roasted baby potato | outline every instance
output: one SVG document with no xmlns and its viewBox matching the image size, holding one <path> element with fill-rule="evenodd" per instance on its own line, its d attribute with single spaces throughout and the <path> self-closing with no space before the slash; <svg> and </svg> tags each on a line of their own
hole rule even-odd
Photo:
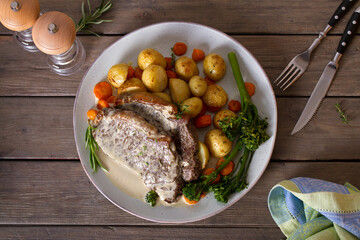
<svg viewBox="0 0 360 240">
<path fill-rule="evenodd" d="M 173 103 L 180 103 L 190 97 L 190 90 L 187 83 L 184 80 L 176 78 L 171 78 L 169 81 L 169 85 L 170 95 Z"/>
<path fill-rule="evenodd" d="M 146 92 L 147 90 L 145 86 L 141 80 L 137 78 L 131 78 L 127 80 L 117 89 L 118 95 L 120 95 L 121 93 L 128 92 Z"/>
<path fill-rule="evenodd" d="M 224 157 L 231 151 L 232 143 L 225 135 L 220 129 L 213 129 L 208 132 L 207 133 L 205 137 L 205 144 L 209 150 L 211 156 L 218 158 Z"/>
<path fill-rule="evenodd" d="M 205 80 L 202 77 L 198 76 L 194 76 L 190 78 L 189 85 L 190 90 L 193 95 L 197 97 L 202 97 L 205 93 L 207 89 L 207 84 Z"/>
<path fill-rule="evenodd" d="M 218 81 L 224 77 L 226 70 L 226 66 L 225 62 L 221 56 L 217 54 L 213 53 L 210 54 L 205 57 L 203 64 L 204 72 L 204 73 L 207 77 L 214 81 Z"/>
<path fill-rule="evenodd" d="M 148 89 L 152 92 L 160 92 L 166 89 L 168 84 L 168 81 L 166 73 L 164 68 L 158 65 L 149 65 L 143 72 L 142 77 L 142 81 L 143 83 L 146 87 Z"/>
<path fill-rule="evenodd" d="M 178 76 L 182 79 L 188 82 L 192 76 L 194 76 L 199 74 L 199 71 L 197 65 L 194 60 L 185 56 L 182 56 L 175 61 L 175 71 Z"/>
<path fill-rule="evenodd" d="M 138 56 L 138 67 L 139 65 L 140 69 L 145 70 L 148 66 L 153 65 L 158 65 L 163 67 L 164 69 L 166 66 L 166 61 L 162 54 L 157 51 L 154 49 L 149 48 L 147 49 L 142 50 Z"/>
<path fill-rule="evenodd" d="M 213 124 L 215 128 L 220 129 L 221 129 L 219 125 L 219 121 L 222 120 L 224 120 L 226 118 L 236 117 L 236 113 L 230 110 L 224 109 L 225 110 L 220 110 L 220 111 L 216 113 L 213 119 Z"/>
<path fill-rule="evenodd" d="M 222 87 L 216 84 L 212 85 L 210 85 L 208 86 L 204 96 L 203 95 L 203 99 L 204 103 L 208 106 L 215 107 L 221 107 L 227 104 L 228 98 L 227 94 Z"/>
<path fill-rule="evenodd" d="M 126 81 L 128 73 L 129 66 L 126 63 L 123 63 L 114 65 L 109 69 L 108 74 L 108 80 L 114 87 L 118 88 Z"/>
<path fill-rule="evenodd" d="M 171 99 L 170 95 L 164 92 L 154 92 L 153 94 L 159 97 L 160 97 L 165 100 L 171 103 Z"/>
<path fill-rule="evenodd" d="M 207 165 L 210 157 L 208 148 L 206 146 L 203 142 L 199 142 L 199 151 L 198 155 L 201 165 L 201 169 L 205 169 L 205 168 Z"/>
<path fill-rule="evenodd" d="M 203 102 L 200 98 L 196 97 L 191 97 L 193 98 L 189 98 L 182 102 L 182 109 L 183 113 L 188 115 L 192 118 L 196 117 L 201 111 L 203 106 Z"/>
</svg>

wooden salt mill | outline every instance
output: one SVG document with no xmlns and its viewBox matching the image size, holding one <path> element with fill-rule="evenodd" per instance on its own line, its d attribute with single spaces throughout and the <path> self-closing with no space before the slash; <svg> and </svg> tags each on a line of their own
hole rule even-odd
<svg viewBox="0 0 360 240">
<path fill-rule="evenodd" d="M 13 31 L 15 31 L 13 35 L 17 43 L 26 50 L 30 52 L 34 52 L 39 51 L 35 45 L 32 38 L 32 27 L 39 16 L 40 12 L 40 6 L 38 0 L 0 0 L 0 22 L 7 28 Z"/>
<path fill-rule="evenodd" d="M 53 11 L 45 13 L 39 17 L 33 27 L 33 37 L 35 44 L 39 50 L 47 54 L 48 56 L 48 64 L 51 70 L 60 75 L 66 76 L 74 73 L 79 70 L 85 61 L 86 53 L 82 44 L 76 36 L 76 28 L 72 19 L 65 14 L 57 11 Z"/>
</svg>

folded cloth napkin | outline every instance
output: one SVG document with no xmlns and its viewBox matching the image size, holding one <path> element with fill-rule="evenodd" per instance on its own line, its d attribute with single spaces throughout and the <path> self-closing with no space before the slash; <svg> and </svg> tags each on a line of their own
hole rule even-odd
<svg viewBox="0 0 360 240">
<path fill-rule="evenodd" d="M 356 239 L 360 239 L 360 191 L 347 182 L 344 186 L 337 184 L 321 180 L 309 178 L 295 178 L 290 180 L 285 180 L 274 186 L 270 192 L 268 199 L 268 204 L 271 215 L 275 221 L 287 238 L 292 240 L 299 239 L 315 240 Z"/>
</svg>

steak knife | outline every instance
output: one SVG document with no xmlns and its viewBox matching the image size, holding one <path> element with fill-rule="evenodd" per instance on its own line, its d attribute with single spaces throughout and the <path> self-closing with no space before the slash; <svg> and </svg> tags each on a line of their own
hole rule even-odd
<svg viewBox="0 0 360 240">
<path fill-rule="evenodd" d="M 315 114 L 327 92 L 330 86 L 338 68 L 338 63 L 351 41 L 356 34 L 357 29 L 360 23 L 360 6 L 354 12 L 351 17 L 346 27 L 338 46 L 337 51 L 334 57 L 326 66 L 308 101 L 291 134 L 293 135 L 302 129 L 312 118 Z"/>
</svg>

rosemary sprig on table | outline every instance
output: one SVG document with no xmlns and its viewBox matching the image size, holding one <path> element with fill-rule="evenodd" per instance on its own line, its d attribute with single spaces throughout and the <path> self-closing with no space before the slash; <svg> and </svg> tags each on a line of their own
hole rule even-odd
<svg viewBox="0 0 360 240">
<path fill-rule="evenodd" d="M 103 167 L 96 153 L 96 150 L 100 149 L 94 138 L 91 132 L 97 128 L 93 128 L 89 123 L 89 125 L 86 131 L 85 138 L 86 146 L 85 144 L 85 149 L 89 148 L 90 152 L 90 158 L 91 168 L 93 169 L 93 173 L 96 172 L 97 172 L 97 166 L 101 167 L 103 170 L 107 171 L 107 169 Z"/>
<path fill-rule="evenodd" d="M 113 20 L 107 20 L 99 19 L 102 14 L 110 9 L 112 6 L 111 0 L 109 0 L 105 2 L 105 0 L 102 0 L 100 6 L 92 13 L 90 2 L 90 0 L 87 0 L 88 9 L 88 13 L 85 12 L 85 2 L 82 2 L 81 10 L 82 14 L 81 18 L 76 26 L 76 30 L 77 32 L 84 31 L 95 35 L 99 37 L 100 36 L 96 33 L 92 31 L 88 30 L 91 26 L 93 24 L 100 24 L 106 22 L 110 22 Z"/>
<path fill-rule="evenodd" d="M 334 105 L 336 106 L 335 107 L 337 111 L 339 114 L 340 119 L 341 119 L 344 124 L 348 124 L 348 119 L 347 117 L 341 108 L 340 104 L 338 103 Z"/>
</svg>

